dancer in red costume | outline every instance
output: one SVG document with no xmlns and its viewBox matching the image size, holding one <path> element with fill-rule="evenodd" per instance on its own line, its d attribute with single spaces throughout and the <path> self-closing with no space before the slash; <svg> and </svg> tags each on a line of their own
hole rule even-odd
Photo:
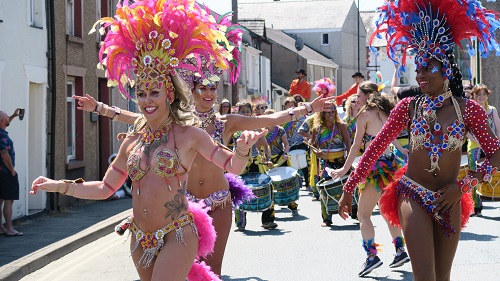
<svg viewBox="0 0 500 281">
<path fill-rule="evenodd" d="M 388 145 L 405 127 L 410 129 L 410 149 L 406 171 L 401 171 L 400 180 L 386 187 L 380 202 L 381 213 L 391 222 L 402 227 L 411 261 L 415 280 L 450 280 L 451 269 L 461 230 L 472 210 L 470 191 L 480 181 L 489 180 L 500 164 L 499 142 L 487 125 L 485 112 L 478 103 L 472 100 L 462 99 L 462 86 L 461 75 L 455 63 L 452 51 L 454 45 L 475 35 L 482 55 L 486 56 L 489 51 L 499 49 L 493 33 L 498 25 L 498 17 L 496 12 L 484 10 L 479 1 L 433 0 L 402 0 L 395 2 L 386 2 L 380 9 L 381 13 L 375 35 L 386 33 L 388 57 L 400 64 L 400 71 L 404 71 L 406 57 L 398 57 L 400 53 L 405 54 L 408 48 L 416 52 L 417 80 L 423 95 L 403 99 L 391 113 L 383 128 L 363 155 L 355 172 L 351 174 L 339 204 L 340 216 L 345 219 L 350 211 L 353 190 L 365 178 L 374 162 Z M 485 150 L 487 160 L 474 171 L 470 171 L 464 180 L 456 181 L 460 166 L 461 148 L 467 132 L 471 132 Z"/>
</svg>

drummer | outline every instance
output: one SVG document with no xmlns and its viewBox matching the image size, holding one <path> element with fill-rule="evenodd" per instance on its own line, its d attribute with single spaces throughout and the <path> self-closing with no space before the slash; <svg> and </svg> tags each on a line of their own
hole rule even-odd
<svg viewBox="0 0 500 281">
<path fill-rule="evenodd" d="M 334 105 L 331 109 L 327 109 L 319 113 L 315 113 L 312 131 L 311 145 L 315 148 L 311 150 L 315 153 L 317 161 L 311 161 L 311 173 L 316 174 L 316 182 L 322 178 L 330 178 L 325 171 L 325 167 L 336 169 L 343 167 L 346 157 L 346 153 L 350 150 L 351 146 L 350 138 L 348 133 L 346 124 L 340 118 Z M 323 222 L 321 226 L 326 227 L 332 225 L 332 214 L 328 214 L 326 207 L 322 199 L 321 201 L 321 210 Z"/>
<path fill-rule="evenodd" d="M 271 150 L 271 158 L 275 168 L 276 167 L 287 166 L 287 162 L 289 155 L 290 148 L 288 140 L 285 131 L 282 127 L 278 126 L 271 126 L 267 128 L 268 132 L 265 136 Z M 297 209 L 299 205 L 295 202 L 288 203 L 288 208 L 292 211 L 292 215 L 296 216 L 299 214 Z M 266 220 L 272 220 L 274 223 L 274 203 L 270 209 L 272 209 L 272 213 L 270 217 L 266 218 Z M 267 109 L 264 114 L 272 114 L 276 112 L 272 109 Z M 264 221 L 263 217 L 263 227 L 266 228 Z"/>
<path fill-rule="evenodd" d="M 288 122 L 282 125 L 284 130 L 285 130 L 286 134 L 290 147 L 290 151 L 297 150 L 303 150 L 307 153 L 309 152 L 309 148 L 304 142 L 304 137 L 299 134 L 298 131 L 302 124 L 305 120 L 307 116 L 301 116 Z M 284 106 L 285 110 L 287 110 L 298 106 L 297 101 L 293 97 L 289 97 L 285 99 Z M 306 167 L 301 169 L 302 175 L 307 184 L 309 177 L 309 171 L 308 167 Z"/>
<path fill-rule="evenodd" d="M 273 166 L 271 159 L 271 152 L 268 143 L 263 135 L 252 147 L 248 165 L 247 166 L 243 173 L 265 173 L 269 168 Z M 234 231 L 244 231 L 247 223 L 246 216 L 246 211 L 242 210 L 240 205 L 240 207 L 234 210 L 235 217 L 235 221 L 237 229 Z M 242 102 L 238 104 L 238 112 L 236 113 L 246 116 L 252 116 L 252 105 L 247 102 Z M 242 132 L 237 132 L 233 134 L 233 138 L 232 143 L 236 145 L 236 141 L 240 136 Z M 264 221 L 264 217 L 268 217 L 271 215 L 264 211 L 262 215 L 262 221 Z M 271 224 L 269 224 L 270 228 L 274 228 L 278 226 L 274 222 Z M 261 149 L 263 150 L 264 154 L 261 153 Z"/>
</svg>

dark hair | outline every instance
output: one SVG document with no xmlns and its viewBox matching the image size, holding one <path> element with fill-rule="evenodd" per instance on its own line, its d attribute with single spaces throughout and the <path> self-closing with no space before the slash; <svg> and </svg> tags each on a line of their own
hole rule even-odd
<svg viewBox="0 0 500 281">
<path fill-rule="evenodd" d="M 452 73 L 452 77 L 449 78 L 449 88 L 454 96 L 459 97 L 464 97 L 463 89 L 462 76 L 462 75 L 455 61 L 453 52 L 452 50 L 448 50 L 445 54 L 447 57 L 451 66 Z"/>
<path fill-rule="evenodd" d="M 299 94 L 295 94 L 294 96 L 293 94 L 293 98 L 298 102 L 304 102 L 304 101 L 303 97 Z M 296 100 L 298 99 L 301 101 Z"/>
<path fill-rule="evenodd" d="M 378 92 L 378 85 L 371 81 L 364 81 L 359 84 L 359 88 L 365 95 Z"/>
<path fill-rule="evenodd" d="M 374 108 L 378 108 L 381 110 L 388 116 L 390 115 L 390 111 L 394 108 L 394 103 L 386 97 L 378 92 L 374 92 L 368 99 L 366 105 L 362 107 L 358 113 L 358 115 L 365 111 L 366 111 L 370 110 Z"/>
<path fill-rule="evenodd" d="M 243 108 L 247 107 L 246 108 L 250 109 L 251 112 L 252 110 L 252 105 L 248 102 L 242 102 L 237 104 L 238 108 L 238 114 Z"/>
<path fill-rule="evenodd" d="M 293 103 L 295 108 L 296 107 L 298 106 L 298 102 L 293 98 L 295 97 L 287 97 L 285 100 L 284 105 L 286 105 L 288 103 Z"/>
</svg>

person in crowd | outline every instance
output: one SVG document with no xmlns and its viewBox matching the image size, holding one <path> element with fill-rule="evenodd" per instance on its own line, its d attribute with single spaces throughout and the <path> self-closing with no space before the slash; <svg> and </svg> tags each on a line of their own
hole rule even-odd
<svg viewBox="0 0 500 281">
<path fill-rule="evenodd" d="M 488 100 L 491 92 L 487 86 L 483 84 L 477 84 L 470 93 L 472 98 L 482 106 L 486 113 L 488 124 L 491 130 L 497 138 L 500 136 L 500 120 L 497 109 L 493 106 L 489 105 Z M 468 162 L 468 167 L 472 170 L 477 170 L 477 166 L 481 159 L 485 157 L 484 152 L 480 147 L 474 135 L 468 134 L 469 137 L 467 146 Z M 482 216 L 482 211 L 483 207 L 482 200 L 477 191 L 477 186 L 472 191 L 472 196 L 474 203 L 474 212 L 471 216 Z"/>
<path fill-rule="evenodd" d="M 377 243 L 375 243 L 375 230 L 371 218 L 372 213 L 380 198 L 384 187 L 394 179 L 394 174 L 400 167 L 395 156 L 390 149 L 385 149 L 382 154 L 371 168 L 369 174 L 365 179 L 363 184 L 359 185 L 359 196 L 357 214 L 357 218 L 360 223 L 360 229 L 363 241 L 363 247 L 367 256 L 364 265 L 358 276 L 364 276 L 383 264 L 378 255 Z M 331 175 L 334 179 L 344 176 L 350 169 L 356 157 L 362 146 L 366 149 L 370 144 L 381 129 L 386 121 L 389 114 L 393 107 L 393 103 L 381 95 L 378 91 L 378 87 L 374 82 L 368 81 L 364 81 L 359 85 L 358 92 L 358 102 L 362 107 L 357 117 L 355 138 L 343 167 L 332 172 Z M 409 261 L 409 259 L 404 247 L 404 241 L 400 229 L 387 223 L 395 249 L 396 255 L 389 267 L 398 267 Z M 394 141 L 395 145 L 402 149 L 398 142 Z M 339 213 L 342 213 L 341 206 L 339 202 Z"/>
<path fill-rule="evenodd" d="M 227 114 L 231 114 L 231 104 L 228 99 L 223 99 L 221 103 L 220 102 L 219 113 L 222 117 L 223 116 Z"/>
<path fill-rule="evenodd" d="M 243 133 L 237 150 L 233 153 L 212 140 L 206 132 L 194 126 L 196 119 L 189 107 L 189 89 L 176 72 L 180 61 L 190 54 L 208 54 L 218 61 L 221 67 L 227 68 L 230 55 L 216 43 L 225 38 L 217 27 L 215 20 L 208 12 L 193 1 L 171 1 L 167 2 L 139 1 L 119 7 L 114 18 L 104 18 L 98 21 L 108 31 L 101 47 L 101 64 L 106 66 L 106 77 L 118 86 L 120 92 L 130 98 L 126 90 L 130 80 L 135 78 L 136 96 L 139 108 L 143 114 L 138 118 L 122 143 L 117 156 L 108 169 L 102 181 L 83 182 L 82 180 L 60 181 L 39 177 L 32 183 L 31 194 L 42 191 L 54 192 L 85 199 L 105 199 L 111 195 L 130 177 L 133 183 L 133 218 L 130 223 L 131 239 L 131 254 L 141 280 L 163 280 L 167 275 L 169 280 L 221 280 L 206 265 L 194 258 L 207 256 L 213 249 L 215 234 L 210 217 L 196 204 L 187 204 L 186 189 L 189 184 L 188 174 L 196 157 L 203 157 L 223 169 L 237 174 L 243 171 L 247 163 L 250 148 L 265 131 L 260 133 L 249 131 Z M 96 112 L 103 109 L 97 105 Z"/>
<path fill-rule="evenodd" d="M 351 146 L 346 124 L 341 119 L 337 112 L 336 107 L 332 107 L 314 115 L 314 120 L 312 132 L 311 144 L 317 160 L 311 163 L 311 170 L 316 176 L 316 183 L 321 179 L 327 180 L 331 178 L 326 171 L 326 167 L 337 169 L 343 167 L 347 152 L 350 150 Z M 326 198 L 321 199 L 321 213 L 323 222 L 321 226 L 326 227 L 332 225 L 332 213 L 328 211 L 325 202 Z"/>
<path fill-rule="evenodd" d="M 4 235 L 7 237 L 23 236 L 23 233 L 14 229 L 12 221 L 13 209 L 13 204 L 15 200 L 19 200 L 19 183 L 17 171 L 15 169 L 15 155 L 14 144 L 12 140 L 9 136 L 6 130 L 7 128 L 15 117 L 20 116 L 21 111 L 18 107 L 10 117 L 4 112 L 0 110 L 0 153 L 1 157 L 0 166 L 0 235 Z M 1 222 L 2 216 L 5 220 L 5 227 Z"/>
<path fill-rule="evenodd" d="M 275 167 L 287 166 L 287 161 L 289 157 L 290 146 L 287 137 L 286 133 L 283 127 L 276 125 L 266 127 L 268 132 L 265 136 L 267 142 L 271 151 L 271 160 Z M 264 216 L 264 213 L 262 219 L 263 227 L 267 229 L 270 228 L 275 228 L 275 218 L 274 203 L 268 211 L 269 216 Z M 298 210 L 298 205 L 296 202 L 292 202 L 287 205 L 291 211 L 293 216 L 299 215 Z M 269 115 L 276 113 L 273 109 L 268 109 L 264 114 Z"/>
<path fill-rule="evenodd" d="M 478 47 L 483 57 L 498 46 L 493 32 L 498 25 L 498 13 L 484 9 L 479 1 L 440 0 L 436 1 L 408 1 L 386 2 L 378 9 L 381 13 L 373 37 L 384 33 L 388 43 L 387 56 L 398 63 L 402 72 L 405 66 L 405 57 L 398 56 L 411 50 L 415 52 L 416 76 L 422 95 L 406 98 L 399 102 L 360 160 L 355 172 L 351 173 L 339 204 L 340 216 L 344 218 L 348 216 L 355 187 L 367 177 L 373 165 L 385 151 L 388 145 L 406 128 L 410 133 L 410 148 L 407 166 L 398 173 L 397 180 L 386 187 L 379 203 L 381 212 L 391 223 L 402 227 L 411 260 L 414 280 L 449 280 L 454 257 L 460 237 L 460 229 L 465 225 L 473 208 L 470 192 L 480 181 L 489 180 L 500 164 L 499 142 L 487 124 L 487 117 L 483 108 L 471 99 L 463 99 L 463 90 L 461 76 L 453 55 L 454 46 L 473 36 L 477 39 Z M 460 167 L 461 151 L 467 132 L 471 132 L 484 150 L 487 159 L 475 170 L 471 169 L 465 179 L 457 180 Z"/>
<path fill-rule="evenodd" d="M 286 133 L 286 136 L 290 146 L 290 151 L 297 150 L 304 150 L 308 154 L 309 150 L 308 146 L 304 142 L 304 137 L 297 132 L 306 118 L 304 115 L 293 120 L 286 122 L 282 126 Z M 289 97 L 285 99 L 284 106 L 285 110 L 292 109 L 298 106 L 298 104 L 293 97 Z M 309 171 L 308 166 L 300 170 L 305 181 L 307 184 L 309 177 Z"/>
<path fill-rule="evenodd" d="M 271 160 L 271 152 L 265 136 L 262 136 L 252 147 L 250 159 L 246 169 L 245 169 L 244 173 L 265 173 L 268 169 L 273 167 L 273 163 Z M 234 210 L 235 217 L 236 231 L 244 231 L 247 223 L 246 212 L 239 207 Z M 240 114 L 248 117 L 252 115 L 252 104 L 245 102 L 241 102 L 238 107 Z M 262 221 L 271 215 L 271 211 L 269 209 L 262 212 Z M 273 222 L 266 224 L 262 224 L 268 229 L 276 228 L 278 225 Z M 232 136 L 235 144 L 241 135 L 241 132 L 235 132 Z M 263 153 L 260 151 L 263 150 Z"/>
<path fill-rule="evenodd" d="M 294 79 L 290 85 L 289 93 L 292 97 L 293 96 L 297 94 L 301 96 L 302 97 L 304 101 L 312 99 L 311 98 L 311 86 L 309 82 L 307 80 L 307 75 L 305 70 L 303 69 L 298 69 L 296 72 L 297 75 L 297 79 Z"/>
<path fill-rule="evenodd" d="M 352 77 L 355 81 L 355 82 L 347 91 L 340 95 L 335 98 L 335 99 L 337 106 L 341 106 L 344 100 L 346 100 L 348 97 L 357 93 L 359 84 L 364 80 L 364 76 L 361 72 L 357 72 L 353 74 Z"/>
<path fill-rule="evenodd" d="M 473 98 L 471 94 L 472 90 L 473 90 L 473 86 L 470 84 L 465 84 L 463 87 L 463 91 L 465 99 L 466 98 Z"/>
<path fill-rule="evenodd" d="M 356 122 L 357 116 L 361 107 L 359 104 L 358 100 L 359 96 L 356 94 L 351 96 L 346 100 L 345 109 L 346 114 L 343 121 L 345 122 L 350 139 L 351 145 L 354 141 L 354 138 L 356 130 Z M 357 155 L 361 155 L 358 151 Z"/>
</svg>

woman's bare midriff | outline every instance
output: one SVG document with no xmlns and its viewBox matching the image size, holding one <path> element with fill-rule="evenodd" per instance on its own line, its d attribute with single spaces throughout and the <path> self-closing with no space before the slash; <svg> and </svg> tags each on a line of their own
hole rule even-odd
<svg viewBox="0 0 500 281">
<path fill-rule="evenodd" d="M 228 183 L 225 177 L 222 169 L 213 163 L 198 154 L 195 159 L 190 169 L 188 183 L 187 188 L 190 193 L 198 198 L 205 198 L 215 191 L 227 189 L 229 188 Z"/>
</svg>

